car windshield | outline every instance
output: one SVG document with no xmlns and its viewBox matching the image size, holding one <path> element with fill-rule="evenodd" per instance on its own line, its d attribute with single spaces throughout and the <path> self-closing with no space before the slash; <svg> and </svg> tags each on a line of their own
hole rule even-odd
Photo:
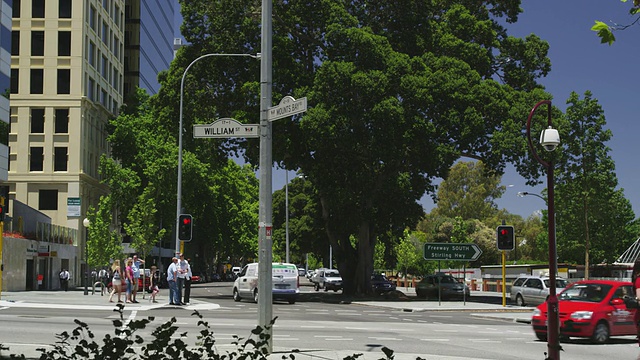
<svg viewBox="0 0 640 360">
<path fill-rule="evenodd" d="M 326 277 L 338 277 L 340 276 L 338 271 L 326 271 L 325 274 Z"/>
<path fill-rule="evenodd" d="M 611 289 L 611 285 L 599 284 L 575 284 L 567 288 L 560 294 L 559 298 L 560 300 L 571 301 L 598 302 L 602 301 L 607 295 Z"/>
<path fill-rule="evenodd" d="M 567 287 L 568 283 L 565 279 L 556 279 L 556 288 L 559 289 Z M 545 287 L 549 288 L 550 286 L 550 279 L 545 279 L 544 281 Z"/>
</svg>

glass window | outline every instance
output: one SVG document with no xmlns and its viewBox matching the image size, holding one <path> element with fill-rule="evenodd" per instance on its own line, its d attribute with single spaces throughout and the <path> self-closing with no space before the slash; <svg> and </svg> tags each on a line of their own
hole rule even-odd
<svg viewBox="0 0 640 360">
<path fill-rule="evenodd" d="M 101 73 L 102 77 L 108 80 L 108 70 L 109 66 L 107 57 L 103 55 L 102 58 L 101 69 Z"/>
<path fill-rule="evenodd" d="M 72 8 L 71 4 L 71 0 L 59 0 L 59 18 L 71 18 L 71 8 Z"/>
<path fill-rule="evenodd" d="M 96 22 L 96 11 L 95 7 L 91 6 L 89 10 L 89 24 L 92 29 L 97 33 Z"/>
<path fill-rule="evenodd" d="M 44 18 L 45 16 L 45 0 L 32 0 L 32 17 L 35 18 Z"/>
<path fill-rule="evenodd" d="M 20 53 L 20 31 L 12 31 L 11 44 L 11 55 L 19 55 Z"/>
<path fill-rule="evenodd" d="M 55 109 L 55 119 L 54 132 L 57 133 L 68 133 L 69 111 L 68 107 L 63 109 Z"/>
<path fill-rule="evenodd" d="M 70 56 L 71 54 L 71 32 L 69 31 L 59 31 L 58 34 L 58 56 Z"/>
<path fill-rule="evenodd" d="M 31 133 L 44 133 L 44 109 L 42 108 L 32 108 L 31 111 Z"/>
<path fill-rule="evenodd" d="M 11 69 L 11 75 L 10 84 L 11 82 L 10 89 L 10 93 L 12 94 L 16 94 L 18 93 L 19 85 L 19 69 Z"/>
<path fill-rule="evenodd" d="M 68 160 L 67 147 L 55 147 L 54 150 L 54 171 L 67 171 L 67 162 Z"/>
<path fill-rule="evenodd" d="M 43 162 L 44 156 L 42 147 L 31 147 L 30 150 L 30 171 L 42 171 L 43 169 Z"/>
<path fill-rule="evenodd" d="M 108 27 L 107 23 L 103 21 L 102 26 L 102 32 L 101 37 L 104 44 L 108 46 L 109 42 L 109 38 L 108 40 L 109 34 Z"/>
<path fill-rule="evenodd" d="M 60 94 L 70 94 L 70 69 L 57 69 L 57 93 Z"/>
<path fill-rule="evenodd" d="M 32 31 L 31 34 L 31 55 L 34 56 L 43 56 L 44 54 L 44 48 L 45 38 L 44 31 Z"/>
<path fill-rule="evenodd" d="M 95 80 L 91 78 L 88 78 L 87 83 L 87 96 L 89 99 L 90 100 L 95 101 Z"/>
<path fill-rule="evenodd" d="M 92 41 L 90 41 L 89 46 L 88 60 L 89 64 L 95 68 L 95 45 Z"/>
<path fill-rule="evenodd" d="M 33 94 L 43 94 L 43 69 L 31 69 L 30 72 L 30 93 Z"/>
<path fill-rule="evenodd" d="M 21 15 L 20 7 L 21 3 L 21 0 L 13 0 L 12 11 L 12 17 L 15 18 L 19 18 Z"/>
<path fill-rule="evenodd" d="M 39 190 L 39 210 L 58 210 L 58 190 Z"/>
</svg>

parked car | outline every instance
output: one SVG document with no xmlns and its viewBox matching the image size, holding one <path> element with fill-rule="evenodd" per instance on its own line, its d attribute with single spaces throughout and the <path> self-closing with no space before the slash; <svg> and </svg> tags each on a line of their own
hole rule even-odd
<svg viewBox="0 0 640 360">
<path fill-rule="evenodd" d="M 199 283 L 204 282 L 203 279 L 205 279 L 201 276 L 196 274 L 193 274 L 191 277 L 191 282 L 194 283 Z"/>
<path fill-rule="evenodd" d="M 451 275 L 442 273 L 438 273 L 424 276 L 422 280 L 416 284 L 416 293 L 417 297 L 426 299 L 431 298 L 457 298 L 470 297 L 470 290 L 468 286 L 460 282 Z"/>
<path fill-rule="evenodd" d="M 298 276 L 306 276 L 306 272 L 307 273 L 305 269 L 303 268 L 298 268 Z"/>
<path fill-rule="evenodd" d="M 512 284 L 510 291 L 510 300 L 520 306 L 525 306 L 527 305 L 536 306 L 546 301 L 550 293 L 550 281 L 549 277 L 529 276 L 520 276 Z M 556 278 L 556 294 L 560 293 L 568 284 L 567 280 L 562 278 Z"/>
<path fill-rule="evenodd" d="M 211 276 L 211 281 L 216 282 L 222 281 L 222 280 L 221 276 L 217 273 L 213 273 Z"/>
<path fill-rule="evenodd" d="M 299 292 L 299 282 L 297 268 L 294 264 L 284 263 L 272 263 L 272 293 L 273 299 L 282 299 L 288 301 L 289 304 L 294 304 L 298 298 Z M 232 292 L 233 298 L 237 302 L 244 298 L 248 298 L 257 303 L 259 293 L 258 282 L 258 263 L 251 263 L 246 265 L 240 272 L 234 283 Z"/>
<path fill-rule="evenodd" d="M 636 328 L 633 320 L 637 309 L 627 309 L 623 300 L 623 296 L 633 296 L 633 288 L 631 282 L 627 282 L 608 280 L 584 280 L 569 285 L 558 295 L 560 335 L 566 337 L 583 337 L 590 338 L 592 342 L 601 344 L 609 341 L 610 336 L 636 336 Z M 537 338 L 543 341 L 547 341 L 547 302 L 536 307 L 532 316 L 532 326 Z"/>
<path fill-rule="evenodd" d="M 388 279 L 387 279 L 385 275 L 381 274 L 373 274 L 371 277 L 371 284 L 373 292 L 377 294 L 381 294 L 386 292 L 390 292 L 396 290 L 396 284 Z"/>
<path fill-rule="evenodd" d="M 324 291 L 332 290 L 335 292 L 342 289 L 342 279 L 340 275 L 338 270 L 334 269 L 326 269 L 322 268 L 316 270 L 311 280 L 314 284 L 315 291 L 319 291 L 320 289 L 324 289 Z"/>
</svg>

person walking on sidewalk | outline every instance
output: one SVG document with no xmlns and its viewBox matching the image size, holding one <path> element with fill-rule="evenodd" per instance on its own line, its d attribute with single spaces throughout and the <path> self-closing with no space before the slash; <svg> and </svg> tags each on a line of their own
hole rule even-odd
<svg viewBox="0 0 640 360">
<path fill-rule="evenodd" d="M 122 284 L 120 262 L 119 260 L 115 260 L 112 265 L 112 272 L 113 276 L 111 281 L 112 287 L 109 298 L 109 302 L 113 302 L 113 295 L 117 293 L 118 297 L 118 303 L 122 303 L 121 296 L 122 288 Z"/>
<path fill-rule="evenodd" d="M 137 299 L 136 301 L 136 296 L 140 286 L 139 287 L 140 270 L 140 266 L 146 262 L 138 257 L 136 253 L 133 257 L 133 263 L 132 267 L 133 273 L 133 277 L 134 279 L 132 287 L 132 302 L 134 303 L 138 303 Z M 141 286 L 143 287 L 142 291 L 144 291 L 144 284 Z"/>
<path fill-rule="evenodd" d="M 61 287 L 66 293 L 68 290 L 68 283 L 70 278 L 70 274 L 67 270 L 63 268 L 60 273 L 59 276 Z"/>
<path fill-rule="evenodd" d="M 178 297 L 177 281 L 178 261 L 177 257 L 173 257 L 172 262 L 167 271 L 167 279 L 169 287 L 169 305 L 180 305 L 180 301 Z"/>
</svg>

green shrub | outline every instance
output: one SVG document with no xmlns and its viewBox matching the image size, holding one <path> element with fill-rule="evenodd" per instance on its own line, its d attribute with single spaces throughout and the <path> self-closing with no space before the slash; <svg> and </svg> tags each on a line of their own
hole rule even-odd
<svg viewBox="0 0 640 360">
<path fill-rule="evenodd" d="M 56 335 L 57 341 L 49 349 L 43 348 L 36 349 L 40 352 L 40 360 L 94 359 L 105 360 L 146 360 L 179 359 L 198 360 L 202 359 L 223 360 L 267 360 L 269 355 L 268 344 L 270 340 L 270 332 L 277 318 L 274 318 L 265 328 L 258 326 L 252 331 L 249 338 L 245 339 L 234 336 L 235 351 L 226 351 L 221 354 L 215 346 L 215 336 L 208 323 L 198 311 L 194 311 L 192 315 L 199 317 L 198 326 L 202 328 L 197 336 L 196 346 L 189 347 L 181 338 L 172 339 L 178 330 L 175 317 L 157 327 L 152 333 L 153 340 L 145 345 L 145 340 L 137 334 L 138 330 L 145 329 L 155 318 L 151 316 L 141 320 L 134 320 L 124 325 L 123 304 L 117 304 L 115 311 L 120 314 L 120 319 L 113 320 L 114 330 L 114 336 L 106 334 L 102 340 L 102 345 L 96 342 L 95 336 L 86 323 L 76 319 L 74 321 L 77 327 L 70 332 L 63 332 Z M 7 357 L 1 352 L 11 350 L 0 343 L 0 360 L 9 359 L 27 359 L 24 355 L 11 354 Z M 379 360 L 390 360 L 394 359 L 393 350 L 383 347 L 384 357 Z M 300 351 L 295 349 L 286 354 L 282 355 L 282 359 L 295 359 L 295 354 Z M 360 353 L 345 357 L 344 360 L 354 360 L 364 355 Z M 179 337 L 186 337 L 187 333 L 181 333 Z M 418 357 L 416 360 L 425 360 Z"/>
</svg>

